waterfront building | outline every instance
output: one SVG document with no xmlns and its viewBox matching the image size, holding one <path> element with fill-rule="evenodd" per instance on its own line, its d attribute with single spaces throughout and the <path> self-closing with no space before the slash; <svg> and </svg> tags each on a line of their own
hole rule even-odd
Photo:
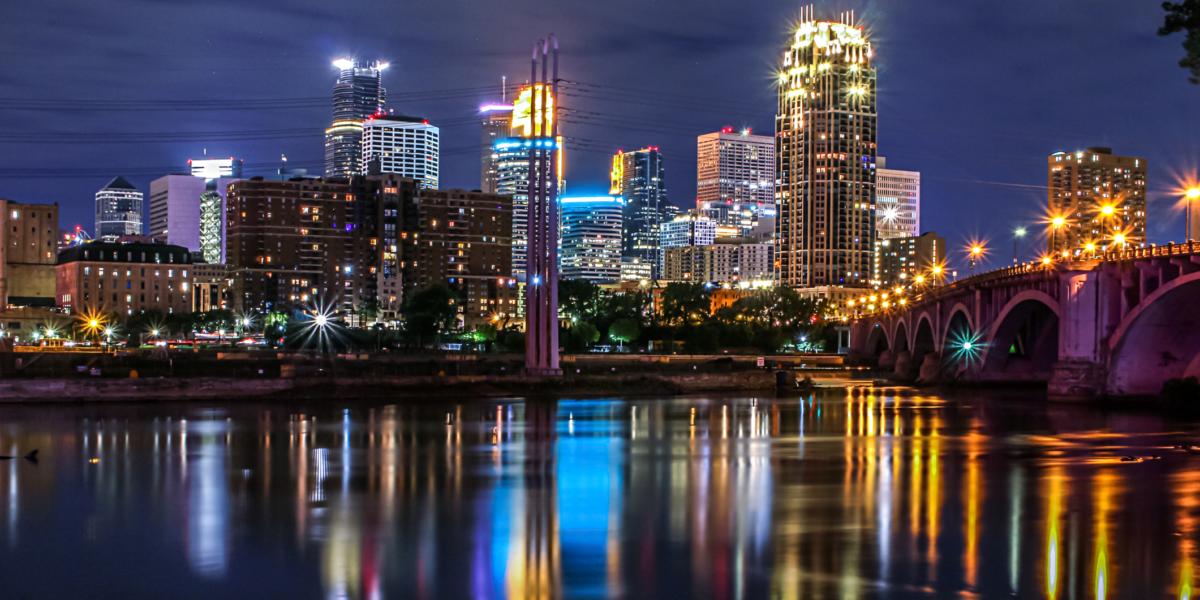
<svg viewBox="0 0 1200 600">
<path fill-rule="evenodd" d="M 878 281 L 884 287 L 910 284 L 918 275 L 929 276 L 932 266 L 945 264 L 947 254 L 946 241 L 940 236 L 930 231 L 917 236 L 883 239 L 876 242 L 876 254 L 879 262 Z"/>
<path fill-rule="evenodd" d="M 625 282 L 636 282 L 640 283 L 653 281 L 656 275 L 657 266 L 640 257 L 622 256 L 620 270 L 620 281 Z"/>
<path fill-rule="evenodd" d="M 719 131 L 697 136 L 697 208 L 701 214 L 720 224 L 735 227 L 737 236 L 749 237 L 766 211 L 774 215 L 775 141 L 773 136 L 754 135 L 749 128 L 736 132 L 729 126 Z"/>
<path fill-rule="evenodd" d="M 56 269 L 56 295 L 59 307 L 70 313 L 96 311 L 127 316 L 149 311 L 160 311 L 167 314 L 191 312 L 193 300 L 190 285 L 191 255 L 186 247 L 172 245 L 148 243 L 125 243 L 96 241 L 69 248 L 58 255 Z"/>
<path fill-rule="evenodd" d="M 886 168 L 885 157 L 878 157 L 876 173 L 876 240 L 904 237 L 914 237 L 920 234 L 920 198 L 921 180 L 919 172 Z"/>
<path fill-rule="evenodd" d="M 1048 249 L 1052 252 L 1079 250 L 1091 244 L 1101 249 L 1112 245 L 1137 247 L 1146 244 L 1146 186 L 1147 170 L 1145 158 L 1115 155 L 1110 148 L 1090 147 L 1073 153 L 1057 152 L 1048 156 L 1048 210 L 1051 221 L 1047 230 Z"/>
<path fill-rule="evenodd" d="M 225 254 L 225 212 L 229 184 L 240 179 L 242 160 L 232 159 L 194 159 L 188 161 L 191 175 L 167 175 L 154 180 L 150 183 L 149 236 L 165 243 L 183 246 L 202 255 L 204 261 L 210 263 L 223 263 Z"/>
<path fill-rule="evenodd" d="M 778 75 L 778 108 L 776 118 L 776 197 L 778 208 L 776 228 L 776 279 L 779 284 L 797 288 L 832 286 L 865 287 L 870 283 L 875 232 L 876 138 L 876 74 L 871 43 L 862 26 L 853 22 L 853 14 L 844 14 L 839 22 L 817 21 L 808 7 L 785 50 Z"/>
<path fill-rule="evenodd" d="M 621 268 L 622 216 L 623 198 L 610 196 L 590 197 L 564 197 L 560 198 L 561 276 L 565 279 L 582 279 L 598 284 L 616 283 L 620 278 Z"/>
<path fill-rule="evenodd" d="M 55 306 L 55 266 L 56 262 L 59 209 L 57 204 L 29 204 L 0 199 L 0 313 L 10 306 Z"/>
<path fill-rule="evenodd" d="M 142 234 L 142 214 L 143 194 L 131 183 L 123 177 L 117 176 L 95 193 L 95 238 L 100 239 L 115 239 L 122 236 Z"/>
<path fill-rule="evenodd" d="M 622 256 L 650 265 L 652 270 L 651 279 L 657 278 L 661 262 L 660 233 L 662 221 L 668 206 L 663 158 L 658 147 L 652 146 L 629 152 L 619 151 L 612 158 L 610 194 L 624 198 Z"/>
<path fill-rule="evenodd" d="M 437 189 L 439 184 L 439 128 L 422 118 L 382 114 L 369 116 L 363 123 L 362 140 L 362 162 L 366 175 L 393 174 L 416 180 L 422 188 Z"/>
<path fill-rule="evenodd" d="M 460 326 L 468 330 L 487 323 L 497 323 L 517 315 L 517 282 L 511 275 L 512 197 L 474 191 L 421 189 L 403 200 L 401 219 L 403 230 L 400 235 L 402 279 L 405 292 L 435 283 L 445 284 L 455 290 L 461 300 L 458 305 Z"/>
<path fill-rule="evenodd" d="M 347 180 L 302 179 L 287 181 L 269 181 L 256 177 L 235 182 L 229 186 L 226 229 L 227 233 L 226 261 L 233 284 L 230 303 L 234 309 L 242 312 L 292 308 L 331 307 L 352 311 L 353 305 L 355 238 L 353 217 L 356 204 L 356 188 Z"/>
<path fill-rule="evenodd" d="M 495 149 L 496 142 L 510 136 L 511 121 L 513 105 L 500 103 L 502 104 L 488 104 L 480 107 L 481 129 L 481 159 L 480 190 L 486 193 L 498 193 L 498 156 Z"/>
<path fill-rule="evenodd" d="M 348 177 L 363 173 L 362 146 L 363 121 L 382 110 L 386 100 L 386 91 L 382 84 L 382 73 L 389 65 L 385 62 L 377 61 L 367 62 L 354 59 L 340 59 L 333 62 L 338 71 L 338 76 L 333 88 L 332 99 L 332 123 L 325 133 L 325 177 Z"/>
<path fill-rule="evenodd" d="M 191 268 L 192 312 L 208 312 L 214 310 L 225 310 L 230 308 L 230 294 L 233 283 L 227 266 L 223 264 L 203 263 L 193 263 Z"/>
</svg>

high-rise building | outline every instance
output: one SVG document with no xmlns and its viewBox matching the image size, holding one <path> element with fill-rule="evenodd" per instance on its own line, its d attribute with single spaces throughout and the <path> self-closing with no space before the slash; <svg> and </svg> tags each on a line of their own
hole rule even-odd
<svg viewBox="0 0 1200 600">
<path fill-rule="evenodd" d="M 510 135 L 511 122 L 513 106 L 509 104 L 488 104 L 480 107 L 481 127 L 481 159 L 480 190 L 486 193 L 497 193 L 498 185 L 498 158 L 495 148 L 496 142 Z"/>
<path fill-rule="evenodd" d="M 1048 202 L 1051 221 L 1048 232 L 1048 247 L 1052 251 L 1084 249 L 1089 242 L 1099 248 L 1111 246 L 1140 246 L 1146 243 L 1146 162 L 1143 158 L 1113 155 L 1111 148 L 1091 147 L 1073 153 L 1057 152 L 1048 156 Z"/>
<path fill-rule="evenodd" d="M 839 22 L 817 21 L 809 7 L 783 55 L 778 77 L 778 109 L 776 117 L 776 166 L 778 216 L 776 226 L 776 279 L 779 284 L 797 288 L 833 286 L 867 286 L 872 281 L 872 255 L 875 235 L 876 133 L 876 71 L 872 63 L 873 50 L 862 26 L 855 24 L 852 13 L 844 14 Z"/>
<path fill-rule="evenodd" d="M 228 185 L 241 177 L 242 163 L 241 159 L 195 159 L 187 161 L 192 175 L 167 175 L 154 180 L 150 183 L 149 236 L 165 243 L 187 247 L 190 251 L 201 253 L 203 262 L 213 264 L 224 262 L 225 251 L 225 212 Z"/>
<path fill-rule="evenodd" d="M 142 214 L 143 194 L 132 184 L 124 178 L 117 176 L 95 193 L 95 238 L 116 238 L 121 236 L 142 234 Z"/>
<path fill-rule="evenodd" d="M 564 279 L 583 279 L 597 284 L 616 283 L 620 278 L 621 265 L 622 217 L 623 198 L 610 196 L 591 197 L 564 197 L 560 199 L 561 275 Z"/>
<path fill-rule="evenodd" d="M 386 100 L 386 91 L 382 84 L 382 72 L 389 66 L 385 61 L 361 62 L 355 59 L 338 59 L 333 64 L 340 72 L 333 88 L 332 123 L 325 133 L 325 177 L 348 177 L 363 173 L 361 140 L 363 131 L 363 121 L 370 116 L 380 112 Z"/>
<path fill-rule="evenodd" d="M 921 235 L 877 240 L 877 254 L 879 258 L 878 280 L 882 286 L 889 287 L 913 282 L 918 275 L 930 276 L 931 270 L 935 265 L 944 265 L 947 253 L 945 240 L 934 233 L 928 232 Z"/>
<path fill-rule="evenodd" d="M 876 223 L 877 239 L 889 239 L 899 237 L 914 237 L 920 234 L 920 172 L 886 168 L 885 157 L 878 157 L 876 173 Z"/>
<path fill-rule="evenodd" d="M 355 234 L 354 229 L 355 189 L 348 181 L 314 179 L 270 182 L 258 177 L 235 182 L 229 186 L 226 229 L 227 241 L 226 261 L 233 284 L 230 303 L 238 311 L 264 311 L 278 308 L 319 306 L 352 309 L 356 277 L 354 269 Z"/>
<path fill-rule="evenodd" d="M 528 241 L 528 212 L 530 178 L 542 178 L 547 190 L 553 182 L 549 178 L 543 178 L 537 173 L 530 174 L 530 149 L 535 148 L 545 148 L 558 147 L 558 161 L 555 167 L 560 197 L 566 191 L 562 177 L 563 159 L 562 138 L 553 139 L 540 133 L 553 124 L 547 123 L 545 129 L 540 121 L 542 96 L 542 86 L 537 85 L 523 87 L 514 103 L 510 121 L 509 137 L 500 138 L 494 143 L 492 159 L 496 169 L 496 193 L 513 197 L 512 238 L 512 260 L 513 276 L 524 282 L 526 271 L 526 256 Z M 547 92 L 547 108 L 552 109 L 554 105 L 554 98 Z"/>
<path fill-rule="evenodd" d="M 618 151 L 613 157 L 612 162 L 610 194 L 625 198 L 623 225 L 622 257 L 635 258 L 652 266 L 652 279 L 657 278 L 661 263 L 660 230 L 664 214 L 668 206 L 663 158 L 658 147 L 648 147 L 630 152 Z"/>
<path fill-rule="evenodd" d="M 377 114 L 366 118 L 363 123 L 362 140 L 362 158 L 365 174 L 394 174 L 418 181 L 420 186 L 427 189 L 437 189 L 439 184 L 439 128 L 429 124 L 428 120 L 416 117 Z"/>
<path fill-rule="evenodd" d="M 670 248 L 676 247 L 708 245 L 714 243 L 717 236 L 717 223 L 710 218 L 698 215 L 695 210 L 670 220 L 662 223 L 660 231 L 660 246 L 664 252 Z"/>
<path fill-rule="evenodd" d="M 57 247 L 59 208 L 57 204 L 26 204 L 0 199 L 0 313 L 9 305 L 20 306 L 54 306 L 55 290 L 55 270 Z"/>
<path fill-rule="evenodd" d="M 721 225 L 729 225 L 737 228 L 739 236 L 749 236 L 758 224 L 761 213 L 768 212 L 774 215 L 775 141 L 772 136 L 754 135 L 748 128 L 736 133 L 730 126 L 716 132 L 702 135 L 697 137 L 697 207 L 703 215 L 712 219 Z"/>
</svg>

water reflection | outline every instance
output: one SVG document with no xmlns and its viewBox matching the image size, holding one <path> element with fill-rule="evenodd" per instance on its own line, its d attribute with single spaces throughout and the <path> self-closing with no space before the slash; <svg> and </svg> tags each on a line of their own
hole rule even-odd
<svg viewBox="0 0 1200 600">
<path fill-rule="evenodd" d="M 476 401 L 468 403 L 282 407 L 232 403 L 216 410 L 194 406 L 6 407 L 0 410 L 0 449 L 11 456 L 38 446 L 41 462 L 0 462 L 0 576 L 16 597 L 85 594 L 103 588 L 115 596 L 207 597 L 238 595 L 344 598 L 772 597 L 969 595 L 1074 598 L 1192 594 L 1200 499 L 1200 459 L 1174 447 L 1193 439 L 1196 426 L 1007 397 L 944 398 L 890 389 L 861 388 L 794 398 L 720 398 L 645 400 Z M 72 577 L 29 576 L 45 564 L 70 565 Z"/>
</svg>

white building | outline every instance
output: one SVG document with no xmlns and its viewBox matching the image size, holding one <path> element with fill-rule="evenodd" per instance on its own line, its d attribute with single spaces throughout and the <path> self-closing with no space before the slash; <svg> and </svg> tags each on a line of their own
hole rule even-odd
<svg viewBox="0 0 1200 600">
<path fill-rule="evenodd" d="M 660 226 L 660 246 L 664 251 L 669 248 L 693 245 L 708 245 L 713 243 L 717 236 L 717 224 L 712 219 L 698 215 L 690 211 L 689 213 L 675 217 L 673 220 L 665 222 Z"/>
<path fill-rule="evenodd" d="M 150 185 L 149 235 L 170 244 L 186 247 L 189 251 L 203 253 L 205 263 L 223 263 L 225 255 L 225 210 L 228 185 L 240 179 L 224 176 L 212 179 L 191 175 L 167 175 L 152 181 Z"/>
<path fill-rule="evenodd" d="M 766 211 L 773 219 L 775 212 L 774 188 L 775 172 L 775 141 L 773 136 L 753 135 L 749 129 L 736 132 L 727 126 L 720 131 L 702 135 L 697 137 L 697 207 L 701 214 L 714 220 L 718 225 L 736 228 L 736 236 L 749 237 Z"/>
<path fill-rule="evenodd" d="M 427 189 L 437 189 L 439 184 L 439 156 L 440 132 L 438 127 L 430 125 L 426 120 L 419 118 L 377 114 L 363 120 L 362 146 L 362 163 L 365 174 L 395 174 L 419 181 L 421 187 Z"/>
<path fill-rule="evenodd" d="M 225 177 L 238 178 L 242 177 L 243 160 L 232 157 L 227 158 L 215 158 L 189 159 L 188 163 L 191 175 L 205 179 L 216 179 Z"/>
<path fill-rule="evenodd" d="M 741 239 L 701 246 L 684 246 L 667 249 L 664 270 L 665 278 L 669 281 L 684 281 L 720 284 L 732 284 L 770 281 L 772 273 L 771 245 Z"/>
<path fill-rule="evenodd" d="M 878 157 L 876 175 L 876 227 L 878 240 L 918 236 L 920 232 L 920 173 L 916 171 L 908 171 L 885 168 L 886 162 L 885 157 Z"/>
<path fill-rule="evenodd" d="M 618 282 L 621 274 L 621 254 L 623 201 L 620 197 L 601 196 L 597 197 L 565 197 L 560 200 L 561 276 L 565 279 L 584 279 L 598 284 Z"/>
</svg>

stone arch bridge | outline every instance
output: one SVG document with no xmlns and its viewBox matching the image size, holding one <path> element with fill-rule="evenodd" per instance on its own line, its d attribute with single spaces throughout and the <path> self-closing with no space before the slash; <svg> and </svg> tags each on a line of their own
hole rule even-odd
<svg viewBox="0 0 1200 600">
<path fill-rule="evenodd" d="M 1187 244 L 1147 247 L 1045 265 L 1030 263 L 988 272 L 909 297 L 905 305 L 856 318 L 851 325 L 851 354 L 876 361 L 880 368 L 892 370 L 898 377 L 927 382 L 948 379 L 1004 382 L 1045 381 L 1054 396 L 1132 396 L 1157 394 L 1168 379 L 1200 375 L 1200 241 Z"/>
</svg>

